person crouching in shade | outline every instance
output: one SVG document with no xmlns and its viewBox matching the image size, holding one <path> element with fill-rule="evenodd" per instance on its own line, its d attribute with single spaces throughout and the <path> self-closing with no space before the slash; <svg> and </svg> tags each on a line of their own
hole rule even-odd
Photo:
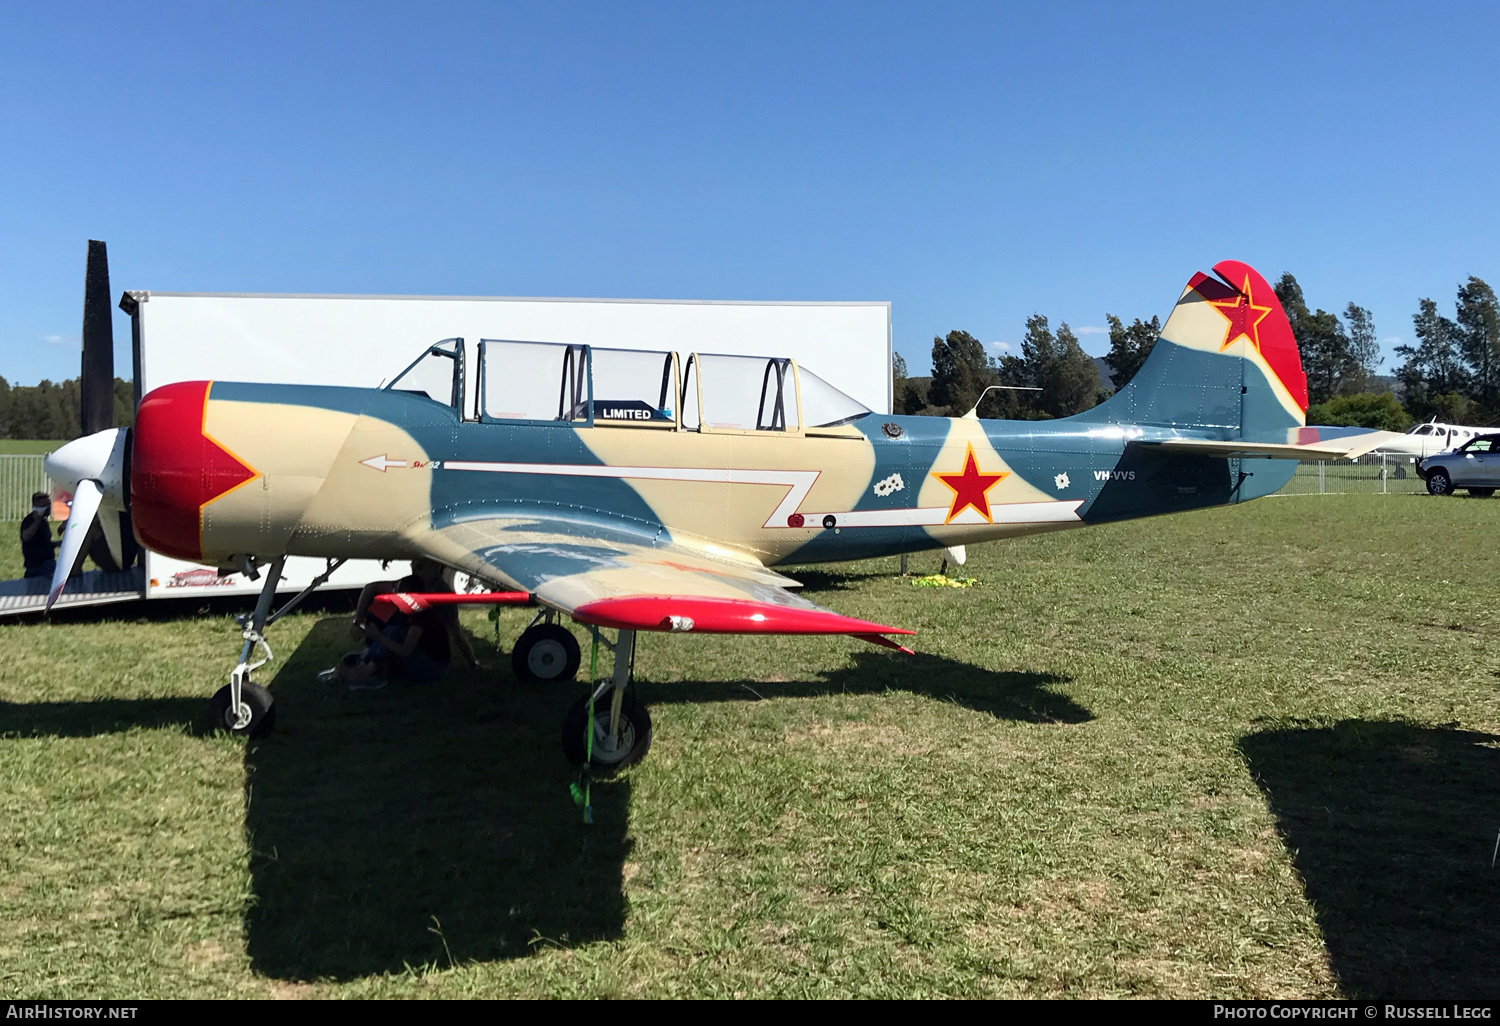
<svg viewBox="0 0 1500 1026">
<path fill-rule="evenodd" d="M 433 560 L 417 559 L 411 562 L 412 574 L 397 581 L 374 581 L 365 586 L 358 601 L 350 631 L 352 639 L 369 641 L 364 652 L 349 653 L 337 666 L 337 676 L 348 681 L 353 691 L 383 686 L 393 650 L 374 638 L 387 636 L 393 625 L 404 634 L 399 646 L 405 648 L 406 630 L 420 624 L 425 632 L 415 643 L 419 661 L 441 651 L 440 668 L 434 680 L 438 679 L 451 661 L 451 649 L 456 647 L 471 667 L 484 668 L 459 622 L 457 606 L 443 605 L 414 614 L 397 614 L 383 623 L 373 615 L 371 608 L 376 595 L 395 592 L 449 593 L 453 590 L 444 567 Z M 409 679 L 420 679 L 407 672 Z M 378 661 L 384 665 L 367 665 Z"/>
<path fill-rule="evenodd" d="M 338 664 L 339 676 L 345 680 L 350 690 L 367 690 L 384 687 L 391 678 L 422 684 L 437 682 L 445 675 L 452 658 L 448 627 L 441 615 L 431 608 L 414 613 L 394 612 L 382 623 L 372 616 L 366 617 L 360 629 L 368 643 L 363 652 L 350 653 Z M 398 581 L 391 590 L 399 592 L 418 592 L 424 589 L 422 579 L 414 574 Z"/>
<path fill-rule="evenodd" d="M 58 542 L 52 538 L 50 528 L 50 499 L 46 493 L 38 492 L 32 495 L 32 511 L 21 521 L 20 532 L 25 578 L 51 578 L 56 570 L 55 555 Z"/>
</svg>

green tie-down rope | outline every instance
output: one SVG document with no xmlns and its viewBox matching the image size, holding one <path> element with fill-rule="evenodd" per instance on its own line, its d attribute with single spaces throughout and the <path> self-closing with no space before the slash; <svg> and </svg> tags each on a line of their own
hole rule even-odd
<svg viewBox="0 0 1500 1026">
<path fill-rule="evenodd" d="M 497 604 L 491 606 L 487 614 L 488 618 L 494 626 L 495 632 L 495 645 L 498 653 L 501 647 L 501 626 L 500 622 L 501 606 Z"/>
<path fill-rule="evenodd" d="M 570 789 L 575 804 L 583 808 L 584 824 L 592 824 L 591 789 L 590 771 L 592 754 L 592 739 L 594 724 L 594 695 L 597 683 L 597 659 L 599 644 L 598 628 L 594 625 L 591 629 L 592 635 L 592 646 L 589 685 L 589 696 L 587 702 L 585 724 L 585 762 L 578 781 L 571 784 Z"/>
</svg>

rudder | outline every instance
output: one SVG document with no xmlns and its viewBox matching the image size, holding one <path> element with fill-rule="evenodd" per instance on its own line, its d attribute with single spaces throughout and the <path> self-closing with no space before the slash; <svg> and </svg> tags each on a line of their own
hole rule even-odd
<svg viewBox="0 0 1500 1026">
<path fill-rule="evenodd" d="M 1245 440 L 1259 438 L 1284 441 L 1286 429 L 1304 425 L 1307 402 L 1306 379 L 1290 324 L 1271 286 L 1252 267 L 1236 261 L 1223 261 L 1213 266 L 1218 278 L 1196 273 L 1181 295 L 1148 358 L 1132 380 L 1105 403 L 1082 416 L 1090 419 L 1211 431 L 1227 439 Z"/>
</svg>

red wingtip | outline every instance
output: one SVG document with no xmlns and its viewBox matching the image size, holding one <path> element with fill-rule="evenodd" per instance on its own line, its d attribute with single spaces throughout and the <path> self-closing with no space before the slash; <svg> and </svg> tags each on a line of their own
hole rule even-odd
<svg viewBox="0 0 1500 1026">
<path fill-rule="evenodd" d="M 885 626 L 819 609 L 810 609 L 756 601 L 684 596 L 630 596 L 597 600 L 574 611 L 574 620 L 599 626 L 631 630 L 711 633 L 846 634 L 861 636 L 868 634 L 914 634 L 910 630 Z"/>
<path fill-rule="evenodd" d="M 863 641 L 889 648 L 907 655 L 915 655 L 914 650 L 881 635 L 869 633 L 851 634 L 851 636 Z"/>
</svg>

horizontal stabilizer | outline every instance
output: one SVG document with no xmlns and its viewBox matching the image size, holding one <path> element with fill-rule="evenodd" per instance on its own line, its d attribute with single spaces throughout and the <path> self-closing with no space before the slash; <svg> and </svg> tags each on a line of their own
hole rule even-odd
<svg viewBox="0 0 1500 1026">
<path fill-rule="evenodd" d="M 1279 443 L 1238 440 L 1229 441 L 1190 439 L 1185 438 L 1137 442 L 1142 447 L 1170 453 L 1206 455 L 1227 458 L 1263 458 L 1309 460 L 1353 460 L 1401 436 L 1392 432 L 1355 429 L 1359 433 L 1329 437 L 1329 429 L 1300 429 L 1296 433 L 1314 435 L 1312 439 L 1295 443 Z"/>
</svg>

